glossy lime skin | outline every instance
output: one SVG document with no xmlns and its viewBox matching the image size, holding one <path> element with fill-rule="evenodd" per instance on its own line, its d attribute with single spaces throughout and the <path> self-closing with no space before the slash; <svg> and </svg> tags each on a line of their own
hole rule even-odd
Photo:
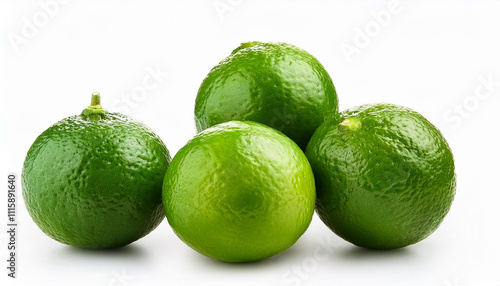
<svg viewBox="0 0 500 286">
<path fill-rule="evenodd" d="M 338 112 L 338 101 L 335 89 L 331 79 L 327 72 L 317 59 L 307 52 L 290 44 L 282 43 L 269 43 L 251 42 L 246 43 L 234 50 L 232 54 L 213 68 L 204 80 L 198 91 L 195 108 L 195 118 L 197 130 L 200 131 L 219 123 L 234 120 L 248 120 L 262 123 L 279 130 L 296 142 L 303 150 L 316 128 L 330 115 Z"/>
<path fill-rule="evenodd" d="M 317 186 L 317 196 L 316 211 L 324 223 L 333 231 L 347 241 L 366 248 L 383 249 L 399 248 L 421 241 L 436 230 L 449 210 L 455 194 L 456 182 L 452 152 L 442 134 L 420 114 L 407 108 L 388 104 L 363 105 L 343 112 L 337 117 L 333 117 L 321 125 L 313 136 L 307 148 L 306 153 L 314 172 Z"/>
<path fill-rule="evenodd" d="M 22 173 L 23 195 L 26 207 L 34 221 L 44 233 L 56 240 L 66 244 L 84 248 L 110 248 L 124 246 L 144 236 L 153 230 L 164 218 L 161 195 L 163 177 L 170 161 L 169 152 L 159 137 L 143 124 L 119 113 L 108 113 L 96 120 L 81 115 L 69 117 L 58 122 L 42 133 L 33 144 L 27 154 Z"/>
<path fill-rule="evenodd" d="M 265 259 L 283 251 L 293 245 L 309 226 L 314 212 L 315 198 L 315 188 L 313 174 L 308 161 L 301 149 L 291 140 L 276 130 L 255 122 L 245 122 L 233 121 L 214 126 L 198 134 L 177 153 L 166 173 L 163 188 L 163 201 L 168 221 L 179 238 L 196 251 L 212 258 L 228 262 L 245 262 Z"/>
</svg>

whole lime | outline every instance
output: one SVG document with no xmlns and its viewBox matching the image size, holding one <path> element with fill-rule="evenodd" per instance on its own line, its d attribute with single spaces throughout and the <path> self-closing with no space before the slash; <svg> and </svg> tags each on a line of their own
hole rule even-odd
<svg viewBox="0 0 500 286">
<path fill-rule="evenodd" d="M 315 188 L 313 174 L 308 161 L 301 149 L 291 140 L 278 131 L 258 123 L 233 121 L 214 126 L 200 133 L 185 145 L 174 157 L 166 173 L 163 188 L 163 201 L 168 222 L 181 240 L 200 253 L 219 260 L 230 262 L 244 262 L 260 260 L 270 257 L 292 246 L 309 226 L 314 212 L 315 198 Z"/>
<path fill-rule="evenodd" d="M 108 248 L 124 246 L 148 234 L 163 220 L 164 216 L 161 199 L 162 181 L 170 160 L 169 152 L 159 137 L 143 124 L 124 115 L 116 113 L 109 113 L 100 107 L 100 96 L 95 92 L 92 96 L 92 104 L 79 115 L 68 117 L 56 123 L 41 134 L 32 145 L 27 154 L 22 173 L 23 198 L 30 215 L 39 228 L 50 237 L 62 243 L 84 248 Z"/>
<path fill-rule="evenodd" d="M 337 117 L 333 117 L 321 125 L 312 137 L 306 152 L 314 172 L 317 186 L 317 196 L 316 209 L 319 216 L 330 229 L 346 240 L 359 246 L 377 249 L 399 248 L 421 241 L 436 230 L 449 210 L 455 194 L 456 182 L 452 152 L 443 136 L 431 123 L 418 113 L 407 108 L 388 104 L 362 105 L 343 112 Z"/>
<path fill-rule="evenodd" d="M 306 51 L 287 43 L 272 43 L 248 42 L 235 49 L 232 54 L 215 66 L 206 77 L 200 87 L 197 95 L 195 109 L 195 119 L 198 132 L 219 123 L 234 120 L 249 120 L 265 124 L 282 132 L 296 142 L 303 150 L 316 128 L 330 115 L 338 112 L 338 101 L 335 89 L 330 76 L 318 60 Z"/>
</svg>

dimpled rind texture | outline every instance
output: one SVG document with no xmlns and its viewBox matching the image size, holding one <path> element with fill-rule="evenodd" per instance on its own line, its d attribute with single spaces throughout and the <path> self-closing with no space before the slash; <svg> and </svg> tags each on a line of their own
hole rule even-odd
<svg viewBox="0 0 500 286">
<path fill-rule="evenodd" d="M 108 113 L 98 120 L 91 120 L 81 115 L 69 117 L 58 122 L 42 133 L 33 144 L 27 154 L 22 173 L 23 198 L 30 215 L 43 232 L 53 239 L 66 244 L 84 248 L 108 248 L 124 246 L 146 235 L 158 226 L 164 217 L 161 198 L 162 181 L 170 160 L 169 152 L 159 137 L 143 124 L 119 113 Z"/>
<path fill-rule="evenodd" d="M 255 122 L 245 122 L 233 121 L 214 126 L 200 133 L 176 154 L 166 174 L 163 187 L 163 201 L 168 222 L 180 239 L 196 251 L 212 258 L 228 262 L 244 262 L 260 260 L 270 257 L 292 246 L 308 227 L 311 221 L 315 205 L 315 189 L 313 173 L 305 155 L 294 142 L 276 130 Z"/>
<path fill-rule="evenodd" d="M 213 68 L 204 80 L 198 91 L 195 107 L 195 119 L 198 132 L 216 124 L 233 120 L 248 120 L 258 122 L 274 128 L 282 132 L 297 143 L 304 150 L 310 138 L 318 126 L 329 116 L 338 112 L 338 101 L 335 89 L 331 79 L 327 72 L 317 59 L 305 51 L 292 45 L 284 43 L 264 43 L 254 42 L 249 45 L 245 44 L 238 48 L 228 57 Z"/>
<path fill-rule="evenodd" d="M 314 134 L 307 148 L 306 153 L 315 174 L 317 193 L 316 211 L 324 223 L 339 236 L 352 243 L 362 247 L 378 249 L 399 248 L 419 242 L 435 231 L 448 213 L 455 194 L 456 182 L 453 157 L 450 148 L 439 130 L 418 113 L 407 108 L 389 104 L 365 105 L 348 110 L 322 124 Z M 360 121 L 360 128 L 347 128 L 342 122 L 347 119 Z"/>
</svg>

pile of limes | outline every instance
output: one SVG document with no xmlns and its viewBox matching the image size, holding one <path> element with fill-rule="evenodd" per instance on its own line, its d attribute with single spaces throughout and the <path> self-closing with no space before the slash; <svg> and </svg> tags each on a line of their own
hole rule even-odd
<svg viewBox="0 0 500 286">
<path fill-rule="evenodd" d="M 436 230 L 449 210 L 455 194 L 456 183 L 452 153 L 441 133 L 419 113 L 407 108 L 390 104 L 363 105 L 339 113 L 337 95 L 330 76 L 317 59 L 307 52 L 290 44 L 250 42 L 241 45 L 210 71 L 199 89 L 195 106 L 195 121 L 199 133 L 180 150 L 172 160 L 163 142 L 145 125 L 127 116 L 102 110 L 99 93 L 92 94 L 91 105 L 80 114 L 61 120 L 42 133 L 33 144 L 27 154 L 22 174 L 23 194 L 28 211 L 35 222 L 47 235 L 60 242 L 83 248 L 107 248 L 124 246 L 148 234 L 166 217 L 177 236 L 195 250 L 212 258 L 232 262 L 256 261 L 270 257 L 292 246 L 308 228 L 315 210 L 323 222 L 333 231 L 346 240 L 362 247 L 381 249 L 400 248 L 420 241 Z"/>
</svg>

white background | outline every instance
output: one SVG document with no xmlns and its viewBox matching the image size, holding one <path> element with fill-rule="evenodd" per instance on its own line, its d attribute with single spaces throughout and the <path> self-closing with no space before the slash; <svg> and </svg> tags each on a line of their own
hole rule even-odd
<svg viewBox="0 0 500 286">
<path fill-rule="evenodd" d="M 455 155 L 458 189 L 452 209 L 439 229 L 427 239 L 413 246 L 393 251 L 371 251 L 358 248 L 337 237 L 315 216 L 310 228 L 294 246 L 282 254 L 261 262 L 245 264 L 231 264 L 215 261 L 198 254 L 183 244 L 171 230 L 166 220 L 150 235 L 122 249 L 102 251 L 77 249 L 56 242 L 44 235 L 31 220 L 21 200 L 18 205 L 18 279 L 7 278 L 6 189 L 0 197 L 0 243 L 0 285 L 351 285 L 500 286 L 499 176 L 500 16 L 500 4 L 492 1 L 445 1 L 409 2 L 367 1 L 258 1 L 231 0 L 185 1 L 84 1 L 67 3 L 45 0 L 38 1 L 0 1 L 1 34 L 1 170 L 2 186 L 6 186 L 7 171 L 20 174 L 25 154 L 36 137 L 53 123 L 65 117 L 79 113 L 90 103 L 90 93 L 100 91 L 104 108 L 129 114 L 145 123 L 158 133 L 173 154 L 195 134 L 193 111 L 197 90 L 207 72 L 242 42 L 255 40 L 289 42 L 307 50 L 318 58 L 329 72 L 336 86 L 342 109 L 366 103 L 389 102 L 406 106 L 418 111 L 440 128 L 449 142 Z M 353 55 L 342 51 L 349 46 Z"/>
</svg>

